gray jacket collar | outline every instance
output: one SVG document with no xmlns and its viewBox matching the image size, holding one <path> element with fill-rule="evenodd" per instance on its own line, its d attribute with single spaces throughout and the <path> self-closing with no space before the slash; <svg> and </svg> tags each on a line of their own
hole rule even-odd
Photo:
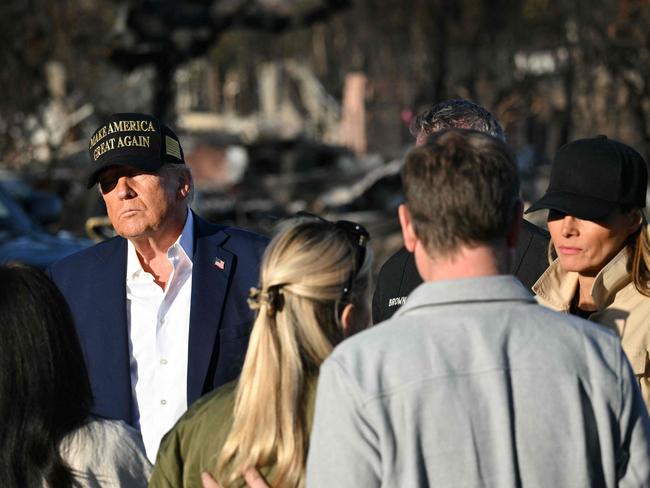
<svg viewBox="0 0 650 488">
<path fill-rule="evenodd" d="M 496 275 L 482 277 L 440 281 L 425 282 L 412 291 L 404 305 L 395 313 L 396 318 L 418 308 L 442 305 L 483 302 L 518 301 L 536 303 L 533 295 L 512 275 Z"/>
</svg>

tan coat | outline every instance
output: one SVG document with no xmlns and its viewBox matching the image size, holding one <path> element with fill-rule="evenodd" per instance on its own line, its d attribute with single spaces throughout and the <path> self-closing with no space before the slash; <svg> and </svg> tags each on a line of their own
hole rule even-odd
<svg viewBox="0 0 650 488">
<path fill-rule="evenodd" d="M 636 290 L 630 273 L 627 269 L 628 259 L 626 249 L 622 249 L 596 276 L 591 293 L 598 310 L 589 316 L 589 320 L 615 330 L 621 338 L 621 343 L 639 383 L 646 406 L 650 409 L 650 365 L 649 361 L 650 345 L 650 298 L 643 295 Z M 578 285 L 578 274 L 574 272 L 563 272 L 557 258 L 532 287 L 539 303 L 554 310 L 568 313 Z"/>
</svg>

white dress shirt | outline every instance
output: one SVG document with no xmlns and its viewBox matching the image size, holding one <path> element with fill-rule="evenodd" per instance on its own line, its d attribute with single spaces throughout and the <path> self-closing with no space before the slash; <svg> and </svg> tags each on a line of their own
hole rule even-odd
<svg viewBox="0 0 650 488">
<path fill-rule="evenodd" d="M 189 328 L 192 280 L 193 232 L 193 215 L 189 211 L 187 220 L 180 236 L 168 250 L 167 256 L 174 268 L 164 290 L 154 282 L 154 277 L 143 269 L 133 244 L 128 242 L 126 286 L 127 296 L 127 318 L 129 337 L 130 367 L 133 406 L 135 425 L 140 427 L 148 459 L 154 463 L 161 438 L 175 423 L 187 408 L 187 375 Z"/>
</svg>

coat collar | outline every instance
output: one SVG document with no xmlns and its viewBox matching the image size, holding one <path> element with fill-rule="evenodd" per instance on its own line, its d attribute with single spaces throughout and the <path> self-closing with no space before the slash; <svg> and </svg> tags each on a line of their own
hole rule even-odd
<svg viewBox="0 0 650 488">
<path fill-rule="evenodd" d="M 413 310 L 419 308 L 432 306 L 478 302 L 519 301 L 535 303 L 534 296 L 512 275 L 495 275 L 482 277 L 451 280 L 426 282 L 418 286 L 409 296 L 405 304 L 396 312 L 395 317 L 407 314 Z"/>
<path fill-rule="evenodd" d="M 578 273 L 563 271 L 557 258 L 542 275 L 533 286 L 533 292 L 554 309 L 565 311 L 569 310 L 578 285 Z M 598 310 L 602 310 L 612 303 L 617 292 L 631 282 L 632 278 L 631 274 L 628 270 L 628 253 L 627 248 L 623 248 L 614 258 L 603 267 L 597 275 L 592 286 L 591 295 Z"/>
<path fill-rule="evenodd" d="M 96 265 L 92 267 L 101 273 L 101 278 L 86 285 L 94 289 L 89 295 L 97 298 L 86 306 L 92 307 L 92 323 L 78 324 L 84 331 L 86 352 L 90 365 L 89 369 L 98 369 L 92 376 L 93 386 L 101 391 L 94 404 L 94 413 L 101 416 L 126 419 L 132 426 L 134 422 L 132 407 L 128 326 L 126 308 L 126 281 L 127 241 L 119 236 L 97 247 L 98 251 Z"/>
<path fill-rule="evenodd" d="M 194 215 L 194 248 L 192 282 L 192 291 L 189 331 L 187 386 L 187 399 L 189 404 L 198 398 L 202 394 L 217 336 L 220 327 L 231 274 L 236 258 L 234 254 L 223 247 L 229 236 L 223 231 L 221 226 L 213 225 Z"/>
</svg>

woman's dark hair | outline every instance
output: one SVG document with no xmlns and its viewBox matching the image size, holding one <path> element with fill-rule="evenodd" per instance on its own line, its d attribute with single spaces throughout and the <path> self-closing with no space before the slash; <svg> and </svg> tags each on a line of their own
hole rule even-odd
<svg viewBox="0 0 650 488">
<path fill-rule="evenodd" d="M 92 404 L 92 393 L 82 352 L 71 313 L 63 296 L 50 279 L 40 271 L 21 265 L 0 265 L 0 479 L 3 487 L 18 488 L 42 487 L 45 481 L 50 488 L 75 486 L 74 475 L 61 457 L 58 448 L 61 440 L 88 420 Z"/>
</svg>

